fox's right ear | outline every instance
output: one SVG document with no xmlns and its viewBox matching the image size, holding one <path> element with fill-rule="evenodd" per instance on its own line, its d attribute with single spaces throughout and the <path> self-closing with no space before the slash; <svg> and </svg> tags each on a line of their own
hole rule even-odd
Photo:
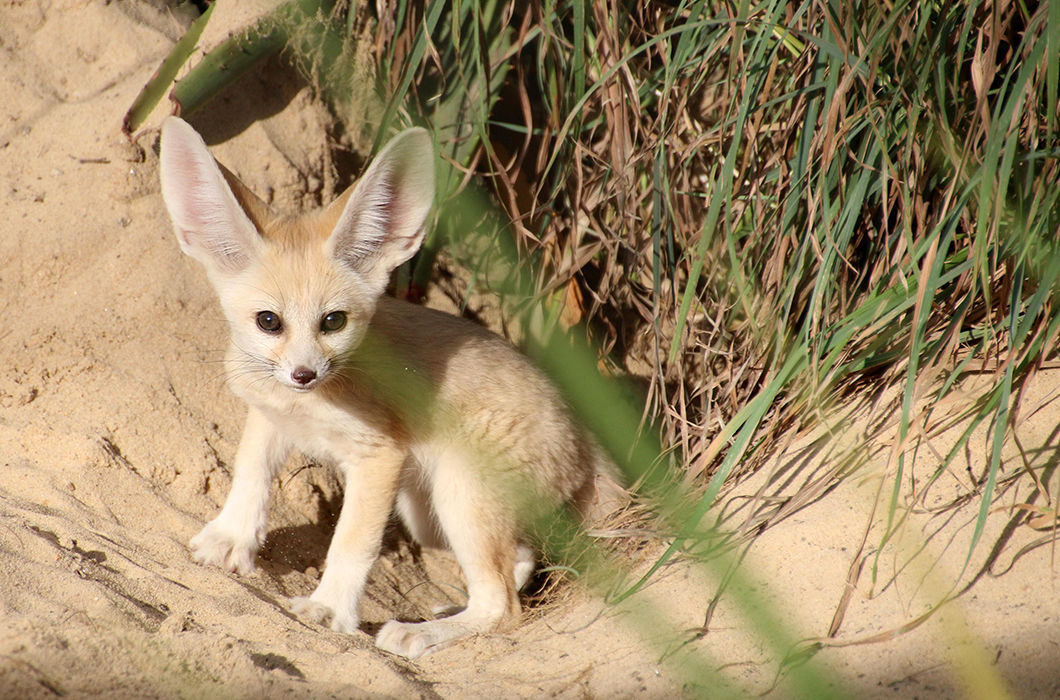
<svg viewBox="0 0 1060 700">
<path fill-rule="evenodd" d="M 161 191 L 183 251 L 209 268 L 231 273 L 243 270 L 257 257 L 263 242 L 254 224 L 233 192 L 220 168 L 197 132 L 182 119 L 170 116 L 164 121 L 161 131 L 160 162 Z"/>
</svg>

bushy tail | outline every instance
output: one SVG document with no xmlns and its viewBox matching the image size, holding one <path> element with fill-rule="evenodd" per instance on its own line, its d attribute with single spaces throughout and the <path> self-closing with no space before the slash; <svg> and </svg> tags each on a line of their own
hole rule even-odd
<svg viewBox="0 0 1060 700">
<path fill-rule="evenodd" d="M 594 444 L 592 457 L 593 463 L 593 476 L 574 496 L 574 503 L 586 527 L 601 527 L 611 521 L 628 507 L 632 500 L 631 494 L 623 485 L 623 479 L 619 469 L 599 445 Z"/>
</svg>

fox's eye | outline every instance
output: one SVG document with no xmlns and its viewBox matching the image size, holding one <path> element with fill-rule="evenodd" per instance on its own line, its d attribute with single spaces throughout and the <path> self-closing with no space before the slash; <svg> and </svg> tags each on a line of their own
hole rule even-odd
<svg viewBox="0 0 1060 700">
<path fill-rule="evenodd" d="M 270 311 L 262 311 L 257 314 L 256 319 L 257 326 L 263 331 L 267 333 L 278 333 L 282 328 L 282 322 L 278 314 Z"/>
<path fill-rule="evenodd" d="M 321 322 L 321 330 L 325 332 L 334 332 L 340 330 L 345 327 L 347 320 L 347 316 L 345 312 L 341 311 L 333 311 L 324 316 Z"/>
</svg>

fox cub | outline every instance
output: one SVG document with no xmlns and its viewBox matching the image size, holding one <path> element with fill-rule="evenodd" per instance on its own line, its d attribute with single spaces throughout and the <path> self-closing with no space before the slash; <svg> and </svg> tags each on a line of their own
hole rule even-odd
<svg viewBox="0 0 1060 700">
<path fill-rule="evenodd" d="M 413 537 L 425 546 L 450 547 L 466 577 L 467 607 L 450 617 L 414 623 L 391 620 L 380 629 L 375 644 L 384 650 L 413 659 L 473 633 L 495 629 L 514 620 L 520 612 L 518 592 L 533 571 L 534 557 L 519 525 L 529 518 L 569 502 L 584 513 L 618 490 L 610 463 L 543 375 L 499 337 L 467 321 L 385 296 L 391 270 L 410 258 L 420 246 L 434 194 L 434 156 L 431 138 L 423 129 L 408 129 L 391 140 L 357 183 L 326 208 L 299 218 L 280 218 L 212 157 L 202 139 L 185 121 L 170 116 L 161 128 L 161 189 L 182 250 L 203 265 L 232 330 L 225 365 L 229 387 L 249 405 L 246 426 L 236 454 L 232 487 L 220 514 L 189 542 L 195 561 L 242 573 L 251 571 L 265 535 L 270 483 L 291 450 L 336 466 L 345 479 L 344 500 L 319 584 L 311 596 L 290 601 L 294 613 L 348 634 L 359 629 L 359 601 L 389 516 L 395 509 Z"/>
</svg>

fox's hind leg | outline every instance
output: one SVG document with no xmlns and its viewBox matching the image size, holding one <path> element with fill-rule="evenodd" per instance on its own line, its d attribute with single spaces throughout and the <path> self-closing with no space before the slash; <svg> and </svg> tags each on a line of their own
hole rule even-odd
<svg viewBox="0 0 1060 700">
<path fill-rule="evenodd" d="M 438 458 L 432 477 L 431 491 L 433 510 L 466 579 L 469 600 L 465 609 L 450 617 L 418 623 L 387 622 L 378 633 L 376 643 L 379 648 L 409 658 L 433 652 L 474 633 L 497 629 L 518 616 L 520 608 L 516 582 L 517 555 L 523 566 L 518 570 L 524 582 L 529 575 L 526 564 L 528 557 L 532 568 L 532 552 L 518 543 L 512 509 L 502 495 L 490 491 L 480 473 L 454 453 Z"/>
<path fill-rule="evenodd" d="M 407 467 L 403 472 L 396 500 L 396 510 L 412 538 L 422 546 L 432 548 L 450 548 L 441 530 L 431 502 L 431 493 L 429 486 L 421 476 L 418 467 Z M 536 565 L 535 553 L 532 547 L 521 542 L 515 547 L 513 574 L 517 590 L 522 590 L 532 574 Z M 457 613 L 460 609 L 444 608 L 447 614 Z"/>
<path fill-rule="evenodd" d="M 426 481 L 418 464 L 406 464 L 402 472 L 395 504 L 395 509 L 406 529 L 413 539 L 422 546 L 430 548 L 447 548 L 447 543 L 432 508 L 430 486 Z"/>
</svg>

